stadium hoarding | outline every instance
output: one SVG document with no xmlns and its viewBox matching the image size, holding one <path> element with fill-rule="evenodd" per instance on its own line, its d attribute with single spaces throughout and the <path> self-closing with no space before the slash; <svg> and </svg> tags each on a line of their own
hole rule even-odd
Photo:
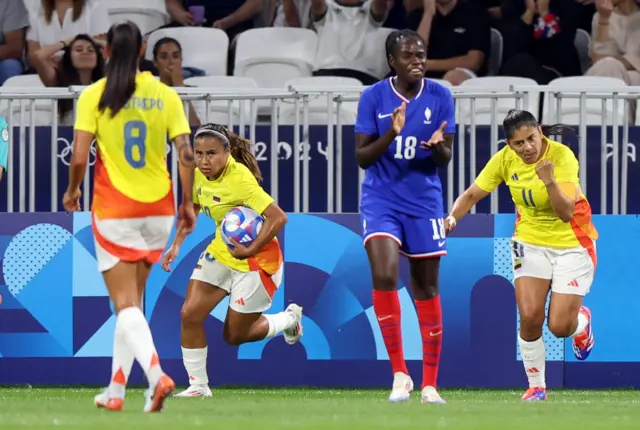
<svg viewBox="0 0 640 430">
<path fill-rule="evenodd" d="M 226 300 L 215 309 L 205 323 L 209 344 L 209 368 L 211 384 L 361 387 L 385 387 L 392 383 L 388 360 L 371 302 L 371 282 L 366 254 L 362 246 L 359 215 L 292 214 L 280 237 L 285 257 L 284 283 L 275 295 L 271 312 L 281 311 L 291 300 L 304 306 L 305 335 L 299 345 L 287 346 L 281 337 L 237 347 L 224 344 L 221 331 L 227 304 Z M 96 265 L 89 213 L 0 214 L 0 250 L 2 274 L 0 281 L 0 384 L 102 384 L 108 380 L 115 316 Z M 508 243 L 513 227 L 514 216 L 476 214 L 464 219 L 448 240 L 449 255 L 441 260 L 441 293 L 444 311 L 444 338 L 440 383 L 441 387 L 524 387 L 526 380 L 517 349 L 518 316 L 515 303 Z M 598 242 L 599 263 L 593 288 L 584 301 L 593 310 L 597 343 L 587 363 L 574 361 L 569 342 L 556 339 L 545 329 L 548 387 L 599 387 L 640 386 L 640 347 L 625 341 L 636 333 L 623 319 L 634 312 L 636 273 L 633 266 L 621 264 L 640 244 L 640 219 L 636 216 L 595 216 L 595 223 L 602 237 Z M 212 236 L 213 222 L 201 215 L 195 232 L 187 238 L 170 274 L 155 266 L 150 276 L 144 306 L 164 368 L 182 385 L 188 382 L 180 357 L 180 311 L 189 278 L 199 256 Z M 408 262 L 401 260 L 400 292 L 405 355 L 414 378 L 420 378 L 422 353 L 420 335 L 409 284 Z M 138 370 L 131 376 L 134 383 L 143 382 Z M 625 232 L 625 241 L 619 240 L 620 232 Z"/>
</svg>

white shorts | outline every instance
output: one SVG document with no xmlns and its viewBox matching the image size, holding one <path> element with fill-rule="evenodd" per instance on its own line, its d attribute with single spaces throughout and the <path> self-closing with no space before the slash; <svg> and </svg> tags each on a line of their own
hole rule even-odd
<svg viewBox="0 0 640 430">
<path fill-rule="evenodd" d="M 111 269 L 120 261 L 128 262 L 145 261 L 151 264 L 159 263 L 170 236 L 174 221 L 174 216 L 151 216 L 139 218 L 115 219 L 99 219 L 92 213 L 92 226 L 96 249 L 96 257 L 99 271 L 103 272 Z"/>
<path fill-rule="evenodd" d="M 551 292 L 584 296 L 589 292 L 595 273 L 595 262 L 587 249 L 581 246 L 567 249 L 557 249 L 527 244 L 513 240 L 511 240 L 511 251 L 514 274 L 514 279 L 521 277 L 531 277 L 551 280 Z M 595 257 L 595 240 L 593 249 Z"/>
<path fill-rule="evenodd" d="M 273 296 L 282 282 L 283 272 L 282 264 L 275 274 L 270 275 L 262 270 L 258 270 L 246 272 L 241 272 L 230 268 L 217 261 L 210 253 L 203 252 L 191 276 L 191 280 L 197 280 L 225 290 L 229 295 L 229 307 L 238 313 L 263 313 L 271 307 Z"/>
</svg>

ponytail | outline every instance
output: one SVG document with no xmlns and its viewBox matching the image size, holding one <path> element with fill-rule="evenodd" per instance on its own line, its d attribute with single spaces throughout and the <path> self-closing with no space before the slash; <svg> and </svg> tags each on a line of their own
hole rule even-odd
<svg viewBox="0 0 640 430">
<path fill-rule="evenodd" d="M 109 29 L 107 36 L 107 44 L 109 48 L 110 57 L 106 67 L 106 84 L 98 106 L 99 111 L 103 112 L 108 108 L 112 118 L 125 106 L 136 90 L 136 78 L 140 53 L 142 45 L 142 37 L 139 29 L 131 20 L 123 23 L 115 24 Z"/>
<path fill-rule="evenodd" d="M 229 149 L 232 157 L 238 162 L 246 166 L 258 182 L 262 182 L 263 178 L 257 161 L 251 150 L 251 142 L 239 136 L 225 127 L 217 124 L 208 123 L 199 127 L 195 134 L 196 139 L 202 135 L 207 135 L 216 137 L 222 140 L 224 146 Z"/>
<path fill-rule="evenodd" d="M 262 182 L 263 178 L 257 160 L 251 150 L 251 142 L 247 139 L 241 137 L 230 131 L 228 133 L 230 141 L 230 151 L 235 160 L 246 166 L 254 176 L 258 182 Z"/>
<path fill-rule="evenodd" d="M 564 124 L 554 124 L 552 125 L 540 125 L 543 135 L 547 137 L 552 136 L 563 136 L 567 132 L 574 135 L 577 135 L 574 128 Z"/>
</svg>

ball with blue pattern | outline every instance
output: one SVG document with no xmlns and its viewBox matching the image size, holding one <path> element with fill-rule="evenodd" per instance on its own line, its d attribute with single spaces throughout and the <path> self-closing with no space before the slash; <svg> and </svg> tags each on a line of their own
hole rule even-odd
<svg viewBox="0 0 640 430">
<path fill-rule="evenodd" d="M 265 219 L 258 213 L 252 209 L 247 207 L 235 207 L 226 214 L 221 222 L 220 229 L 222 239 L 226 245 L 231 248 L 235 247 L 229 239 L 232 238 L 239 243 L 248 247 L 257 238 Z"/>
</svg>

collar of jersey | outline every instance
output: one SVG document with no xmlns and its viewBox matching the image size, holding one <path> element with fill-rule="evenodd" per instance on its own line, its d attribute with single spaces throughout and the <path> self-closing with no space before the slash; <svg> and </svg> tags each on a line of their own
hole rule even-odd
<svg viewBox="0 0 640 430">
<path fill-rule="evenodd" d="M 424 77 L 421 81 L 420 88 L 419 90 L 414 97 L 410 100 L 404 97 L 396 88 L 393 82 L 393 77 L 390 77 L 388 81 L 391 88 L 395 95 L 398 97 L 404 102 L 408 104 L 412 101 L 417 100 L 421 95 L 424 89 L 425 85 L 425 81 Z"/>
</svg>

